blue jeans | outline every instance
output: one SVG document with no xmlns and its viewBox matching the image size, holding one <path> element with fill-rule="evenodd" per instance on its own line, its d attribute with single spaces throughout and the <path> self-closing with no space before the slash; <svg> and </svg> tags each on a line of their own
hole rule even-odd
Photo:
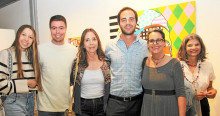
<svg viewBox="0 0 220 116">
<path fill-rule="evenodd" d="M 81 98 L 81 109 L 82 115 L 76 114 L 78 116 L 105 116 L 104 110 L 104 106 L 103 97 L 99 98 L 91 99 L 87 99 Z"/>
<path fill-rule="evenodd" d="M 34 102 L 35 92 L 31 92 L 33 93 L 13 93 L 7 96 L 7 97 L 3 104 L 5 111 L 6 116 L 34 116 L 34 108 L 35 104 Z"/>
</svg>

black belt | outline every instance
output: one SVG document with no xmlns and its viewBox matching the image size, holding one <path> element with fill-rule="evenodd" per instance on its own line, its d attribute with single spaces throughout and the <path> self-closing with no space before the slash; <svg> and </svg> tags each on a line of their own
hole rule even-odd
<svg viewBox="0 0 220 116">
<path fill-rule="evenodd" d="M 90 99 L 84 98 L 81 97 L 81 100 L 84 101 L 84 100 L 91 101 L 89 100 L 93 101 L 91 100 L 96 101 L 96 100 L 99 101 L 103 101 L 103 97 L 95 98 Z"/>
<path fill-rule="evenodd" d="M 151 89 L 153 90 L 149 89 L 144 89 L 144 93 L 147 94 L 153 95 L 151 94 L 160 95 L 175 95 L 175 90 L 155 90 Z"/>
<path fill-rule="evenodd" d="M 136 95 L 137 96 L 127 97 L 121 97 L 113 95 L 110 94 L 109 97 L 117 100 L 122 101 L 128 102 L 142 97 L 142 94 Z"/>
</svg>

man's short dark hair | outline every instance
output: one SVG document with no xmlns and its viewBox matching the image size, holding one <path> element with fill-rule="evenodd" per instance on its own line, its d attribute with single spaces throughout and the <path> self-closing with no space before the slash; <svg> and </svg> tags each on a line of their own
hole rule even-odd
<svg viewBox="0 0 220 116">
<path fill-rule="evenodd" d="M 51 27 L 52 20 L 53 21 L 63 21 L 65 24 L 67 28 L 67 25 L 65 17 L 61 15 L 55 15 L 51 17 L 50 20 L 49 27 Z"/>
<path fill-rule="evenodd" d="M 137 12 L 133 9 L 129 7 L 125 7 L 123 8 L 119 11 L 119 12 L 117 16 L 117 20 L 120 25 L 120 15 L 123 11 L 128 10 L 134 11 L 132 12 L 135 14 L 136 24 L 138 20 L 138 17 Z"/>
</svg>

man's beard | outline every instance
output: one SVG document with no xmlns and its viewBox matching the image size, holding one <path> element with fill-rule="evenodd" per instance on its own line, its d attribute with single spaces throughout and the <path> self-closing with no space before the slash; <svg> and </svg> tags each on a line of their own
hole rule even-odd
<svg viewBox="0 0 220 116">
<path fill-rule="evenodd" d="M 120 27 L 123 34 L 126 35 L 133 35 L 135 31 L 135 29 L 131 32 L 127 32 L 121 27 Z"/>
</svg>

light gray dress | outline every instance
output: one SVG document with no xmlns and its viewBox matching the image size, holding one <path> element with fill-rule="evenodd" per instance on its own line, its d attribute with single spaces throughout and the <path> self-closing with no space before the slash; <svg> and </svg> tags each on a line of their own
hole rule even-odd
<svg viewBox="0 0 220 116">
<path fill-rule="evenodd" d="M 176 94 L 174 95 L 166 95 L 144 94 L 143 99 L 142 109 L 141 112 L 141 116 L 178 116 L 178 104 L 177 97 L 181 96 L 185 97 L 184 85 L 184 81 L 182 69 L 180 64 L 178 60 L 176 59 L 171 59 L 168 63 L 160 67 L 155 68 L 146 66 L 146 64 L 144 67 L 142 80 L 142 84 L 144 89 L 166 90 L 175 90 Z"/>
</svg>

